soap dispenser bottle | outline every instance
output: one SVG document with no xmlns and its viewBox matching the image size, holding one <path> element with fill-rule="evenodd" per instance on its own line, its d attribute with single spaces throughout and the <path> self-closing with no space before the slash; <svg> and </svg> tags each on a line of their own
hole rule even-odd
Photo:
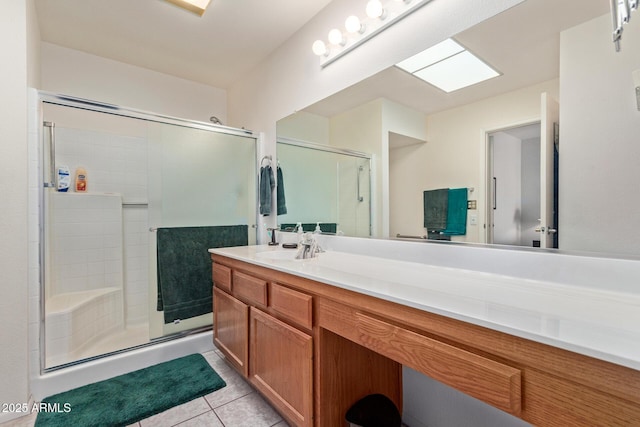
<svg viewBox="0 0 640 427">
<path fill-rule="evenodd" d="M 76 170 L 75 187 L 75 191 L 78 192 L 87 192 L 87 173 L 85 169 L 79 166 Z"/>
<path fill-rule="evenodd" d="M 321 229 L 318 221 L 316 224 L 316 226 L 314 232 L 314 234 L 321 234 Z"/>
<path fill-rule="evenodd" d="M 299 244 L 302 240 L 303 236 L 303 230 L 301 222 L 298 222 L 296 226 L 298 241 Z"/>
</svg>

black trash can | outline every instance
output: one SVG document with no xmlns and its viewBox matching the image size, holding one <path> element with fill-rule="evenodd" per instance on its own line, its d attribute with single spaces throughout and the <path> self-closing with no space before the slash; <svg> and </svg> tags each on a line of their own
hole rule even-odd
<svg viewBox="0 0 640 427">
<path fill-rule="evenodd" d="M 381 394 L 372 394 L 361 399 L 351 406 L 344 417 L 349 427 L 401 427 L 402 422 L 399 411 L 393 402 L 387 397 Z"/>
</svg>

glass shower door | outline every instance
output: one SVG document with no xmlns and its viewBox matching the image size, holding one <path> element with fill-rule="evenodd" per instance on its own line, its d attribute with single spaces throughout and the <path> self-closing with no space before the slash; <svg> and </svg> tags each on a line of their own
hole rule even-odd
<svg viewBox="0 0 640 427">
<path fill-rule="evenodd" d="M 157 229 L 230 226 L 242 230 L 244 244 L 254 244 L 257 238 L 255 226 L 257 197 L 256 140 L 249 132 L 218 129 L 176 119 L 164 119 L 118 108 L 117 113 L 92 110 L 93 106 L 55 101 L 43 101 L 43 137 L 39 161 L 46 184 L 42 192 L 42 238 L 41 253 L 43 276 L 41 295 L 44 319 L 43 356 L 45 370 L 142 345 L 186 331 L 209 327 L 212 323 L 211 304 L 205 305 L 209 313 L 168 323 L 157 305 Z M 57 191 L 54 173 L 58 166 L 67 166 L 71 173 L 71 188 L 66 192 Z M 87 169 L 87 192 L 74 192 L 72 179 L 79 168 Z M 198 283 L 211 291 L 211 273 Z M 206 246 L 200 253 L 210 268 Z"/>
<path fill-rule="evenodd" d="M 257 198 L 256 189 L 256 138 L 212 132 L 204 130 L 154 123 L 149 126 L 149 144 L 155 148 L 149 152 L 149 229 L 198 227 L 202 228 L 247 226 L 248 244 L 256 244 L 255 219 Z M 150 282 L 150 332 L 152 338 L 159 337 L 211 324 L 213 316 L 209 313 L 190 318 L 167 322 L 163 312 L 157 310 L 158 283 L 157 258 L 157 233 L 152 232 L 150 236 L 149 255 L 152 268 L 149 272 Z"/>
</svg>

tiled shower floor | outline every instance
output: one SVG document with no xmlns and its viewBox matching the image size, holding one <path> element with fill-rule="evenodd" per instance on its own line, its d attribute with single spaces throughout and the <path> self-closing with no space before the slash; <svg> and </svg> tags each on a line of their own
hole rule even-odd
<svg viewBox="0 0 640 427">
<path fill-rule="evenodd" d="M 136 427 L 170 427 L 175 426 L 186 427 L 288 427 L 288 425 L 272 407 L 237 373 L 230 367 L 226 363 L 218 352 L 213 351 L 202 354 L 225 381 L 227 385 L 219 390 L 133 424 Z M 0 427 L 31 427 L 35 424 L 36 413 L 22 418 L 1 424 Z"/>
</svg>

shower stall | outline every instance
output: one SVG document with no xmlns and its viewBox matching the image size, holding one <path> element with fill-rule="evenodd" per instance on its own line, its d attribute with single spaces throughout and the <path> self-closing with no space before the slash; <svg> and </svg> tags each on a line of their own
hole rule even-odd
<svg viewBox="0 0 640 427">
<path fill-rule="evenodd" d="M 183 120 L 70 97 L 39 93 L 41 125 L 38 166 L 43 182 L 40 193 L 40 297 L 41 303 L 40 352 L 41 368 L 44 372 L 209 329 L 212 323 L 211 308 L 205 297 L 198 300 L 202 309 L 169 316 L 167 307 L 184 303 L 180 299 L 189 292 L 174 278 L 208 263 L 206 247 L 255 244 L 257 194 L 256 137 L 250 131 Z M 86 170 L 87 191 L 77 191 L 74 185 L 75 173 L 81 168 Z M 59 191 L 58 169 L 71 171 L 69 191 Z M 211 288 L 211 278 L 198 276 L 197 292 Z M 186 243 L 166 238 L 159 244 L 161 230 L 166 235 L 183 235 Z M 192 257 L 188 251 L 200 245 Z"/>
</svg>

